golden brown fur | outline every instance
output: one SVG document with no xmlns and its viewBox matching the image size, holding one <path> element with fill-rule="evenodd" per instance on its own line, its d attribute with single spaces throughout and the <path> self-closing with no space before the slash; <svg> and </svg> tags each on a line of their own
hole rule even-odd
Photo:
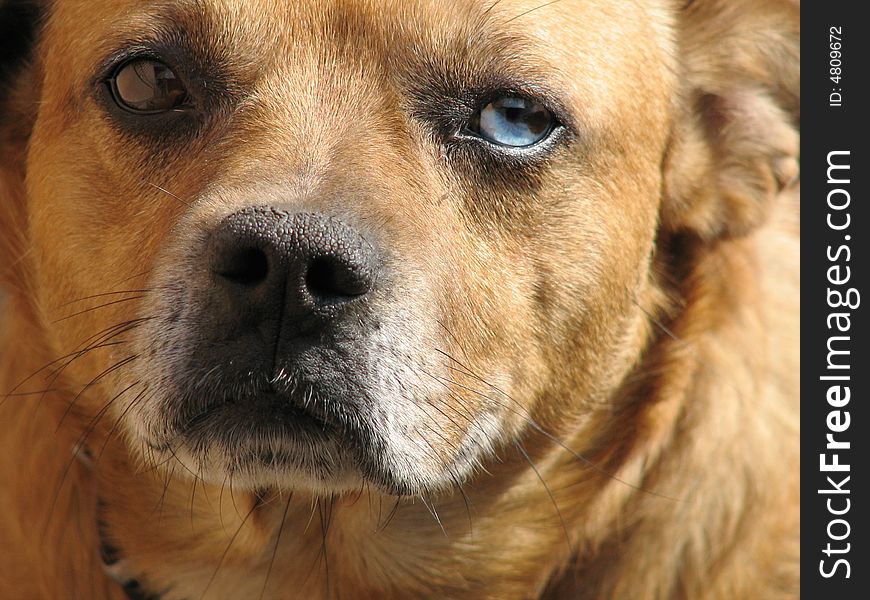
<svg viewBox="0 0 870 600">
<path fill-rule="evenodd" d="M 102 573 L 97 516 L 147 589 L 175 598 L 387 598 L 777 599 L 798 597 L 799 230 L 796 185 L 799 112 L 798 6 L 786 1 L 611 1 L 387 2 L 331 0 L 304 2 L 55 0 L 44 5 L 36 43 L 24 63 L 0 71 L 0 261 L 5 301 L 0 340 L 0 598 L 123 598 L 120 587 Z M 147 349 L 166 331 L 151 325 L 109 328 L 160 311 L 175 269 L 184 271 L 191 241 L 235 209 L 280 197 L 377 226 L 404 277 L 397 305 L 407 312 L 417 388 L 430 390 L 428 454 L 417 458 L 425 485 L 400 498 L 368 480 L 347 491 L 276 482 L 273 486 L 237 484 L 215 467 L 149 452 L 140 437 L 150 397 L 134 387 L 164 377 L 162 362 Z M 107 55 L 169 27 L 181 28 L 190 46 L 221 66 L 232 85 L 218 91 L 233 104 L 184 141 L 121 129 L 95 99 L 93 76 Z M 425 111 L 439 111 L 441 99 L 494 73 L 544 85 L 563 99 L 575 134 L 532 167 L 498 164 L 440 144 Z M 498 428 L 468 471 L 448 471 L 452 452 L 485 417 L 487 407 Z M 75 460 L 73 450 L 87 446 L 93 459 Z M 0 0 L 0 15 L 15 8 L 16 0 Z M 434 372 L 438 387 L 418 371 Z"/>
</svg>

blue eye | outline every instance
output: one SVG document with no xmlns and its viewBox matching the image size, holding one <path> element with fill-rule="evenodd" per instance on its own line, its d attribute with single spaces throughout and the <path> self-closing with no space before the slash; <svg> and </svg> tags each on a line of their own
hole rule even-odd
<svg viewBox="0 0 870 600">
<path fill-rule="evenodd" d="M 511 147 L 529 147 L 547 138 L 554 128 L 554 116 L 541 104 L 519 96 L 501 96 L 483 106 L 472 118 L 467 128 L 470 132 L 494 144 Z"/>
</svg>

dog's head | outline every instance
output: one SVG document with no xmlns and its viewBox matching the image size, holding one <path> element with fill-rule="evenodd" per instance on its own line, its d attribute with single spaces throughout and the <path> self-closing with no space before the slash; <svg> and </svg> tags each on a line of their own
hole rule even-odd
<svg viewBox="0 0 870 600">
<path fill-rule="evenodd" d="M 63 375 L 79 391 L 72 413 L 118 418 L 135 453 L 159 463 L 175 460 L 206 480 L 246 486 L 302 487 L 323 494 L 371 484 L 397 495 L 436 490 L 466 479 L 490 454 L 534 427 L 557 433 L 595 419 L 650 340 L 651 318 L 665 307 L 666 275 L 724 237 L 743 235 L 763 220 L 768 200 L 795 174 L 797 105 L 797 7 L 781 2 L 556 1 L 273 2 L 228 0 L 51 2 L 46 6 L 6 1 L 6 22 L 37 23 L 39 41 L 32 52 L 2 65 L 1 249 L 13 258 L 5 279 L 30 306 L 55 356 L 75 352 Z"/>
</svg>

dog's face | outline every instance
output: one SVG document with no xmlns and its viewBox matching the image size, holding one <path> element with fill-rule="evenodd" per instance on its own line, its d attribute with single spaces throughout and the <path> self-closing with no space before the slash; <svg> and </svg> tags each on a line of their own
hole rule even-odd
<svg viewBox="0 0 870 600">
<path fill-rule="evenodd" d="M 713 231 L 711 210 L 661 204 L 681 180 L 667 177 L 662 164 L 674 164 L 673 132 L 682 108 L 674 10 L 660 2 L 503 1 L 285 2 L 225 0 L 143 1 L 55 2 L 42 31 L 40 102 L 27 158 L 28 232 L 37 299 L 58 354 L 89 347 L 66 371 L 87 388 L 76 408 L 118 419 L 135 451 L 157 463 L 175 460 L 208 481 L 255 488 L 275 485 L 327 493 L 373 485 L 392 494 L 415 494 L 449 486 L 468 478 L 484 458 L 540 422 L 554 432 L 595 414 L 643 349 L 655 284 L 652 263 L 659 222 Z"/>
<path fill-rule="evenodd" d="M 395 493 L 416 493 L 464 479 L 485 454 L 524 428 L 540 397 L 565 392 L 562 381 L 579 382 L 581 397 L 607 393 L 608 379 L 637 352 L 638 307 L 632 302 L 643 288 L 654 236 L 673 77 L 662 14 L 634 3 L 629 16 L 606 3 L 570 3 L 521 15 L 536 5 L 513 2 L 490 12 L 488 3 L 277 3 L 222 1 L 203 2 L 105 2 L 95 23 L 93 3 L 60 3 L 47 25 L 43 102 L 32 141 L 28 174 L 41 298 L 46 308 L 117 290 L 145 290 L 99 298 L 99 304 L 140 296 L 56 324 L 57 345 L 70 348 L 103 330 L 129 340 L 76 365 L 85 381 L 119 365 L 98 381 L 137 445 L 159 461 L 172 453 L 191 471 L 217 483 L 229 477 L 249 486 L 280 484 L 326 490 L 358 487 L 364 479 Z"/>
</svg>

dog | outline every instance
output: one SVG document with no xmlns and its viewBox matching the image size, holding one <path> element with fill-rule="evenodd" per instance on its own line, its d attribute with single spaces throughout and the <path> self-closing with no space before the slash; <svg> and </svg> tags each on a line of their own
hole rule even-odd
<svg viewBox="0 0 870 600">
<path fill-rule="evenodd" d="M 307 0 L 298 3 L 257 0 L 4 0 L 0 4 L 0 252 L 5 300 L 0 337 L 0 598 L 312 599 L 359 598 L 783 599 L 799 597 L 799 208 L 799 3 L 782 0 L 472 0 Z"/>
</svg>

